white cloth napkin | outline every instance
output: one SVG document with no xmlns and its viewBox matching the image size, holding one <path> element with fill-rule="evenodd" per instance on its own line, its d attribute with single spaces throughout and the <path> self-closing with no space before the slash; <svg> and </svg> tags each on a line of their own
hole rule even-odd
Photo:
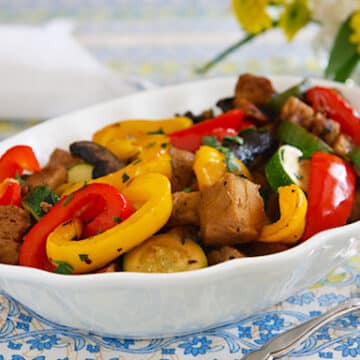
<svg viewBox="0 0 360 360">
<path fill-rule="evenodd" d="M 116 73 L 97 62 L 86 50 L 79 45 L 72 35 L 73 24 L 59 19 L 41 26 L 11 25 L 0 25 L 0 118 L 29 119 L 44 119 L 58 115 L 106 100 L 131 93 L 152 86 L 148 82 L 138 80 L 134 78 Z"/>
</svg>

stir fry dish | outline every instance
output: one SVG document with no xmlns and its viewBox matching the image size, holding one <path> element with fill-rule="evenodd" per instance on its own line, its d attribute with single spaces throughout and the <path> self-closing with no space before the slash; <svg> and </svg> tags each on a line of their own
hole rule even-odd
<svg viewBox="0 0 360 360">
<path fill-rule="evenodd" d="M 342 94 L 332 88 L 312 86 L 305 80 L 283 92 L 277 92 L 269 79 L 244 73 L 238 78 L 233 97 L 220 99 L 213 107 L 195 115 L 190 111 L 154 121 L 133 119 L 120 121 L 98 130 L 91 140 L 80 140 L 71 144 L 68 149 L 54 149 L 46 166 L 41 167 L 32 148 L 26 145 L 10 147 L 0 158 L 0 263 L 26 266 L 62 274 L 76 274 L 123 271 L 134 272 L 176 272 L 194 270 L 234 259 L 266 255 L 284 251 L 305 241 L 316 241 L 313 235 L 360 219 L 360 192 L 356 184 L 360 166 L 360 118 Z"/>
</svg>

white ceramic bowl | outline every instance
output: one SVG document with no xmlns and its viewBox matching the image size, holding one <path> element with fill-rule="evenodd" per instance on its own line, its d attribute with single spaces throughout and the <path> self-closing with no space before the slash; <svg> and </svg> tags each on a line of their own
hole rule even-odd
<svg viewBox="0 0 360 360">
<path fill-rule="evenodd" d="M 188 333 L 232 322 L 285 299 L 296 292 L 312 284 L 353 255 L 359 252 L 360 221 L 346 226 L 321 233 L 304 243 L 282 253 L 260 257 L 235 260 L 197 271 L 168 274 L 114 273 L 87 275 L 66 276 L 18 266 L 0 265 L 0 287 L 16 299 L 45 317 L 61 324 L 109 335 L 136 337 L 158 337 Z M 175 113 L 190 109 L 196 112 L 212 106 L 218 98 L 232 95 L 236 78 L 208 80 L 148 91 L 53 119 L 0 143 L 0 154 L 12 145 L 22 143 L 32 145 L 42 164 L 47 161 L 48 156 L 55 146 L 66 148 L 71 141 L 90 138 L 95 131 L 104 125 L 121 119 L 134 118 L 158 118 L 171 116 Z M 360 89 L 342 86 L 338 84 L 314 80 L 313 82 L 338 87 L 356 108 L 360 109 Z M 281 90 L 298 82 L 300 78 L 273 77 L 276 89 Z"/>
</svg>

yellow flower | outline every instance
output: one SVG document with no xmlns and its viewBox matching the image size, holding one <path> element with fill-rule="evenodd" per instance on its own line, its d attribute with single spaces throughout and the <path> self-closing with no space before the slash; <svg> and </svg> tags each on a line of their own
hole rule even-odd
<svg viewBox="0 0 360 360">
<path fill-rule="evenodd" d="M 352 17 L 351 15 L 350 23 L 350 27 L 352 31 L 352 34 L 351 34 L 349 39 L 351 43 L 354 43 L 357 47 L 357 52 L 360 53 L 360 9 L 353 13 Z"/>
<path fill-rule="evenodd" d="M 237 19 L 245 31 L 252 34 L 256 34 L 261 32 L 271 27 L 272 25 L 272 20 L 267 11 L 266 7 L 269 1 L 267 0 L 232 0 L 232 7 Z"/>
<path fill-rule="evenodd" d="M 288 39 L 291 40 L 301 28 L 302 28 L 309 22 L 311 14 L 309 9 L 307 0 L 293 0 L 293 1 L 286 3 L 284 11 L 280 16 L 279 23 L 279 27 L 283 29 Z"/>
</svg>

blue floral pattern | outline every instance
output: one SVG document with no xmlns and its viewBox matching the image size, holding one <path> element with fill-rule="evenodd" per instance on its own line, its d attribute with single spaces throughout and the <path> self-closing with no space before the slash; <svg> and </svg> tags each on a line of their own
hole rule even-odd
<svg viewBox="0 0 360 360">
<path fill-rule="evenodd" d="M 99 359 L 112 360 L 124 359 L 129 360 L 148 360 L 197 359 L 208 360 L 221 359 L 240 360 L 244 355 L 261 347 L 276 335 L 325 311 L 336 304 L 344 302 L 347 298 L 359 296 L 358 278 L 359 274 L 358 263 L 346 265 L 340 270 L 347 275 L 338 277 L 331 275 L 312 288 L 296 294 L 285 301 L 261 313 L 250 316 L 236 323 L 189 336 L 148 340 L 123 339 L 114 337 L 103 337 L 96 334 L 59 325 L 45 319 L 4 293 L 0 293 L 0 360 L 67 360 L 78 359 L 95 360 Z M 356 312 L 344 316 L 321 328 L 298 347 L 288 354 L 289 359 L 353 359 L 360 358 L 360 316 Z"/>
</svg>

